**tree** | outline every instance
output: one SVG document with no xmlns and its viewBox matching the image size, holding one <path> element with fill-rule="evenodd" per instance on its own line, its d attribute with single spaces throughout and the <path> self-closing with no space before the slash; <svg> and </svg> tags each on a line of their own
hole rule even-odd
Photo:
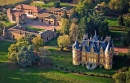
<svg viewBox="0 0 130 83">
<path fill-rule="evenodd" d="M 72 23 L 69 30 L 69 34 L 71 41 L 75 41 L 78 36 L 79 32 L 78 27 L 79 26 L 75 24 L 77 23 Z"/>
<path fill-rule="evenodd" d="M 59 36 L 59 38 L 57 40 L 59 46 L 59 48 L 60 46 L 62 51 L 64 47 L 67 47 L 70 43 L 70 37 L 67 35 L 62 35 L 64 36 Z"/>
<path fill-rule="evenodd" d="M 123 15 L 124 21 L 124 23 L 126 27 L 130 27 L 130 13 Z"/>
<path fill-rule="evenodd" d="M 36 51 L 38 51 L 39 47 L 42 47 L 44 44 L 44 42 L 42 38 L 40 37 L 35 37 L 32 39 L 32 43 L 34 46 Z"/>
<path fill-rule="evenodd" d="M 35 53 L 33 51 L 33 46 L 31 45 L 27 46 L 24 46 L 20 47 L 20 48 L 16 55 L 17 57 L 17 61 L 18 65 L 25 67 L 27 66 L 31 66 L 33 62 L 37 61 L 36 60 Z"/>
<path fill-rule="evenodd" d="M 68 19 L 66 19 L 62 18 L 61 31 L 62 34 L 67 35 L 69 34 L 70 23 Z"/>
<path fill-rule="evenodd" d="M 122 15 L 120 15 L 117 20 L 119 25 L 124 26 L 124 20 Z"/>
<path fill-rule="evenodd" d="M 112 76 L 113 78 L 114 80 L 115 78 L 115 82 L 118 83 L 125 83 L 126 81 L 126 72 L 119 72 L 121 73 L 117 73 Z"/>
<path fill-rule="evenodd" d="M 108 23 L 109 22 L 105 21 L 103 23 L 102 21 L 101 27 L 100 25 L 98 32 L 99 30 L 99 35 L 100 37 L 103 36 L 109 35 L 109 30 Z"/>
<path fill-rule="evenodd" d="M 92 0 L 79 0 L 77 6 L 76 4 L 76 9 L 78 12 L 80 16 L 80 17 L 87 16 L 88 10 L 91 8 L 93 8 L 93 4 L 94 5 Z"/>
<path fill-rule="evenodd" d="M 27 34 L 25 38 L 25 40 L 29 42 L 31 45 L 32 43 L 32 39 L 37 36 L 33 35 L 35 34 Z"/>
<path fill-rule="evenodd" d="M 129 6 L 128 1 L 130 0 L 117 0 L 119 1 L 115 0 L 111 0 L 109 3 L 109 8 L 113 10 L 118 11 L 118 12 L 123 14 L 128 13 Z"/>
<path fill-rule="evenodd" d="M 86 17 L 82 17 L 80 20 L 79 25 L 78 23 L 79 35 L 80 40 L 87 31 L 87 27 L 88 29 L 87 24 L 87 18 Z"/>
<path fill-rule="evenodd" d="M 52 61 L 50 57 L 47 57 L 52 53 L 50 51 L 42 47 L 41 46 L 38 50 L 41 64 L 43 64 L 47 65 L 52 63 Z"/>
<path fill-rule="evenodd" d="M 54 3 L 54 7 L 57 8 L 61 7 L 60 6 L 60 2 L 56 1 Z"/>
<path fill-rule="evenodd" d="M 64 11 L 63 14 L 62 18 L 64 18 L 68 19 L 68 16 L 66 11 Z"/>
<path fill-rule="evenodd" d="M 126 74 L 126 83 L 130 83 L 130 67 L 129 70 Z"/>
</svg>

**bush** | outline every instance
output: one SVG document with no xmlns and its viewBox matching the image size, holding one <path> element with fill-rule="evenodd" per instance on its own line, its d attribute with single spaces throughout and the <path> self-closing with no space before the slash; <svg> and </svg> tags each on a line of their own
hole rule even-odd
<svg viewBox="0 0 130 83">
<path fill-rule="evenodd" d="M 118 74 L 120 72 L 124 72 L 128 71 L 129 68 L 127 67 L 122 67 L 124 68 L 120 68 L 118 71 Z"/>
<path fill-rule="evenodd" d="M 54 6 L 55 8 L 59 8 L 60 6 L 60 2 L 54 2 Z"/>
</svg>

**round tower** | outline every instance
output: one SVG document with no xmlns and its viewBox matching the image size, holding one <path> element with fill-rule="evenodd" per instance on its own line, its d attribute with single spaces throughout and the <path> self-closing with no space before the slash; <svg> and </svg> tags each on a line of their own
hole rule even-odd
<svg viewBox="0 0 130 83">
<path fill-rule="evenodd" d="M 72 52 L 72 60 L 73 58 L 72 62 L 73 60 L 73 65 L 80 65 L 81 60 L 80 57 L 81 59 L 80 54 L 80 50 L 79 45 L 77 40 L 76 40 L 74 45 L 73 43 Z"/>
<path fill-rule="evenodd" d="M 112 69 L 112 63 L 113 53 L 112 49 L 114 48 L 110 47 L 110 45 L 109 41 L 105 50 L 105 59 L 104 68 L 107 69 Z"/>
</svg>

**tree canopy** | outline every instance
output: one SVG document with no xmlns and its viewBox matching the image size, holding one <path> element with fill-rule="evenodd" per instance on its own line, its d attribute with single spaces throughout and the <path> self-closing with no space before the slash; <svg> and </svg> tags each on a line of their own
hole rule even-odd
<svg viewBox="0 0 130 83">
<path fill-rule="evenodd" d="M 40 37 L 35 37 L 32 39 L 32 43 L 34 46 L 36 51 L 38 51 L 38 48 L 43 46 L 44 44 L 44 42 L 42 38 Z"/>
<path fill-rule="evenodd" d="M 59 47 L 61 47 L 61 51 L 64 47 L 66 47 L 71 43 L 70 38 L 68 35 L 62 35 L 64 36 L 59 36 L 59 38 L 57 40 Z"/>
</svg>

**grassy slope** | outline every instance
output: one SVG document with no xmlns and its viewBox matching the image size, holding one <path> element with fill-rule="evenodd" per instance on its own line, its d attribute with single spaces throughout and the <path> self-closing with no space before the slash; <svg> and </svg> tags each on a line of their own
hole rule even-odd
<svg viewBox="0 0 130 83">
<path fill-rule="evenodd" d="M 59 51 L 61 49 L 56 47 L 57 46 L 56 39 L 55 39 L 50 42 L 54 42 L 53 43 L 49 43 L 49 41 L 46 46 L 49 46 L 49 44 L 51 48 L 49 48 L 52 54 L 50 57 L 52 58 L 53 62 L 53 64 L 58 66 L 66 68 L 70 70 L 79 71 L 85 72 L 86 73 L 105 74 L 113 75 L 118 69 L 124 66 L 128 66 L 127 65 L 126 61 L 125 61 L 121 59 L 115 60 L 115 64 L 113 64 L 113 69 L 109 70 L 107 70 L 103 68 L 102 69 L 100 68 L 96 68 L 95 70 L 91 71 L 92 70 L 87 70 L 85 66 L 74 66 L 72 63 L 72 53 L 71 52 L 67 52 Z"/>
<path fill-rule="evenodd" d="M 0 22 L 8 27 L 9 26 L 13 25 L 14 23 L 2 21 L 0 21 Z"/>
<path fill-rule="evenodd" d="M 106 17 L 105 18 L 108 22 L 110 27 L 111 26 L 118 26 L 117 18 L 113 17 Z"/>
<path fill-rule="evenodd" d="M 82 76 L 76 75 L 61 71 L 57 70 L 47 67 L 40 68 L 36 67 L 26 68 L 21 68 L 17 67 L 13 69 L 12 68 L 7 62 L 8 62 L 7 54 L 8 50 L 7 49 L 10 45 L 12 43 L 4 41 L 0 41 L 0 83 L 71 83 L 69 82 L 74 83 L 107 83 L 105 82 L 110 83 L 112 83 L 112 80 L 107 78 L 103 78 L 87 76 Z"/>
<path fill-rule="evenodd" d="M 13 4 L 24 1 L 27 1 L 25 0 L 0 0 L 0 5 L 4 5 L 7 4 L 5 5 Z"/>
</svg>

